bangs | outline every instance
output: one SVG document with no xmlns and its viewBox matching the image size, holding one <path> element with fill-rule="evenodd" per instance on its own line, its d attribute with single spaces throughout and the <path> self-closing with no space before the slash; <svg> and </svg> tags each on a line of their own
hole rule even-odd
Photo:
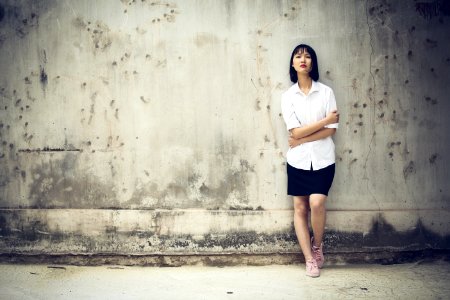
<svg viewBox="0 0 450 300">
<path fill-rule="evenodd" d="M 295 52 L 294 50 L 295 55 L 305 53 L 311 54 L 309 50 L 308 52 L 308 48 L 304 46 L 299 47 Z"/>
</svg>

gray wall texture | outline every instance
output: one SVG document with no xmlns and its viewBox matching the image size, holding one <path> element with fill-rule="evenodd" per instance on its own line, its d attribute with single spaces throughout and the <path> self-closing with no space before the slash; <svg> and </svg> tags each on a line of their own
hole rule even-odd
<svg viewBox="0 0 450 300">
<path fill-rule="evenodd" d="M 281 93 L 290 86 L 288 70 L 291 51 L 298 43 L 307 43 L 315 48 L 319 58 L 320 80 L 333 88 L 341 115 L 340 127 L 336 135 L 337 173 L 328 201 L 326 251 L 330 253 L 392 251 L 427 249 L 450 249 L 449 145 L 450 111 L 450 5 L 444 1 L 323 1 L 153 1 L 147 0 L 97 1 L 15 1 L 1 0 L 0 9 L 0 254 L 171 254 L 299 253 L 292 222 L 292 201 L 286 194 L 285 153 L 287 149 L 287 136 L 280 109 Z"/>
</svg>

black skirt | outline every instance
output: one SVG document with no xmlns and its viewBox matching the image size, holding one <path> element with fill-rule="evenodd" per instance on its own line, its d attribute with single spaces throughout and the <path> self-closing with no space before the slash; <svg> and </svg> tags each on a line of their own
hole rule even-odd
<svg viewBox="0 0 450 300">
<path fill-rule="evenodd" d="M 293 167 L 287 163 L 288 189 L 288 195 L 295 196 L 305 196 L 313 194 L 322 194 L 328 196 L 328 193 L 331 186 L 334 178 L 335 168 L 335 164 L 331 165 L 319 170 L 304 170 Z"/>
</svg>

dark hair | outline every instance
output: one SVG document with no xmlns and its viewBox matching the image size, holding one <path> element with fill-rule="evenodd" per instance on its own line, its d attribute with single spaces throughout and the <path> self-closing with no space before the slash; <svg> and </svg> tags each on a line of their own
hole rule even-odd
<svg viewBox="0 0 450 300">
<path fill-rule="evenodd" d="M 312 63 L 312 69 L 309 74 L 311 78 L 315 81 L 319 80 L 319 76 L 318 65 L 317 56 L 313 48 L 308 45 L 304 44 L 299 44 L 301 45 L 296 46 L 292 53 L 291 58 L 289 64 L 289 68 L 290 78 L 293 83 L 295 83 L 298 81 L 297 72 L 292 65 L 292 62 L 295 55 L 300 52 L 301 53 L 306 50 L 306 52 L 310 54 L 311 55 Z"/>
</svg>

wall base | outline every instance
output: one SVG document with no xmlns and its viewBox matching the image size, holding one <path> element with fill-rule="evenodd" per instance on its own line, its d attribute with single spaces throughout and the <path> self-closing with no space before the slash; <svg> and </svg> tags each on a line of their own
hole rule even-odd
<svg viewBox="0 0 450 300">
<path fill-rule="evenodd" d="M 100 254 L 90 255 L 70 254 L 48 255 L 34 255 L 15 253 L 9 254 L 0 254 L 0 263 L 29 264 L 46 264 L 88 266 L 108 265 L 129 266 L 177 267 L 192 265 L 199 265 L 220 267 L 241 265 L 258 266 L 277 264 L 285 265 L 292 264 L 300 264 L 304 263 L 304 259 L 301 253 L 296 253 L 252 254 L 231 254 L 209 255 L 128 255 Z M 391 251 L 369 252 L 343 253 L 334 253 L 326 255 L 326 265 L 332 266 L 337 265 L 367 263 L 384 264 L 384 265 L 415 262 L 420 263 L 439 260 L 450 261 L 450 250 L 439 250 L 425 249 L 427 250 L 409 251 Z"/>
</svg>

